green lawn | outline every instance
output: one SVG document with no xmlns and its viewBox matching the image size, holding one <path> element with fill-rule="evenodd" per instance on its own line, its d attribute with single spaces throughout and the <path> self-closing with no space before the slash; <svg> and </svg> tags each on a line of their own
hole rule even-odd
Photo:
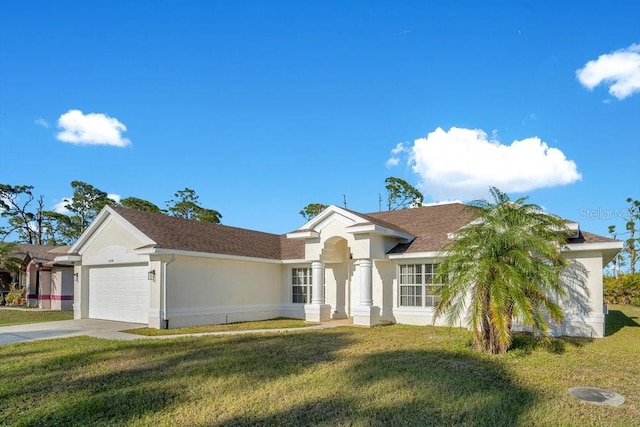
<svg viewBox="0 0 640 427">
<path fill-rule="evenodd" d="M 159 329 L 143 328 L 126 330 L 126 332 L 146 336 L 175 335 L 184 334 L 192 334 L 214 332 L 272 329 L 299 328 L 306 327 L 314 325 L 314 323 L 310 323 L 303 320 L 284 318 L 263 321 L 247 322 L 242 322 L 225 324 L 189 327 L 170 329 Z"/>
<path fill-rule="evenodd" d="M 560 339 L 541 346 L 525 338 L 518 338 L 516 348 L 505 356 L 484 356 L 469 350 L 469 333 L 456 329 L 394 325 L 367 329 L 350 327 L 282 334 L 190 337 L 162 340 L 111 341 L 82 337 L 0 346 L 0 422 L 4 425 L 134 425 L 155 426 L 316 425 L 387 426 L 464 425 L 473 426 L 638 425 L 640 421 L 640 330 L 640 308 L 622 306 L 610 308 L 609 336 L 603 339 Z M 601 407 L 579 402 L 566 393 L 572 386 L 596 386 L 616 391 L 628 399 L 621 407 Z"/>
<path fill-rule="evenodd" d="M 69 320 L 73 319 L 73 312 L 69 311 L 43 311 L 35 309 L 19 310 L 8 308 L 0 307 L 0 326 L 8 326 L 12 325 L 34 323 L 54 321 L 65 320 Z"/>
</svg>

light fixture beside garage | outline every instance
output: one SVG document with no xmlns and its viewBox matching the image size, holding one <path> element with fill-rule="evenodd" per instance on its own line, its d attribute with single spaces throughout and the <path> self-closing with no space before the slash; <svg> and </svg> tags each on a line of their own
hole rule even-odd
<svg viewBox="0 0 640 427">
<path fill-rule="evenodd" d="M 155 270 L 152 270 L 148 272 L 148 280 L 153 281 L 155 282 L 156 274 Z"/>
<path fill-rule="evenodd" d="M 74 274 L 73 272 L 74 282 L 78 282 L 79 274 L 80 273 L 75 272 Z"/>
</svg>

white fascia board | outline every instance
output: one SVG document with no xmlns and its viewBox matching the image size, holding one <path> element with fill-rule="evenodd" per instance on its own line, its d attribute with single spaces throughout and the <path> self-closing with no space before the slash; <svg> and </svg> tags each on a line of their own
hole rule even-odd
<svg viewBox="0 0 640 427">
<path fill-rule="evenodd" d="M 70 248 L 67 253 L 71 254 L 74 253 L 79 253 L 78 249 L 86 243 L 90 236 L 104 221 L 113 211 L 107 204 L 98 214 L 94 219 L 89 226 L 81 235 L 75 243 Z"/>
<path fill-rule="evenodd" d="M 588 243 L 576 243 L 566 244 L 562 246 L 562 251 L 584 251 L 609 250 L 614 249 L 621 250 L 623 247 L 623 242 L 619 241 L 620 242 L 610 242 Z"/>
<path fill-rule="evenodd" d="M 83 258 L 79 255 L 75 255 L 69 254 L 67 255 L 63 255 L 55 257 L 54 261 L 59 262 L 80 262 Z"/>
<path fill-rule="evenodd" d="M 242 256 L 223 254 L 212 253 L 192 251 L 157 248 L 144 248 L 133 251 L 137 254 L 142 255 L 170 255 L 194 257 L 228 260 L 254 262 L 278 264 L 282 264 L 282 260 L 274 259 L 257 258 L 253 257 Z"/>
<path fill-rule="evenodd" d="M 346 231 L 352 234 L 378 234 L 395 237 L 409 241 L 413 240 L 415 238 L 412 235 L 393 230 L 374 224 L 364 224 L 362 225 L 357 225 L 349 227 Z"/>
<path fill-rule="evenodd" d="M 300 227 L 301 230 L 309 229 L 313 229 L 328 217 L 335 213 L 339 214 L 350 219 L 356 223 L 360 222 L 364 222 L 364 219 L 352 213 L 345 210 L 334 205 L 330 205 L 319 214 Z"/>
<path fill-rule="evenodd" d="M 288 259 L 286 260 L 281 260 L 282 264 L 286 265 L 291 264 L 310 264 L 311 262 L 310 260 L 302 259 Z"/>
<path fill-rule="evenodd" d="M 387 257 L 389 259 L 407 259 L 430 258 L 443 258 L 446 254 L 443 252 L 435 251 L 430 252 L 418 252 L 414 253 L 392 254 L 388 254 Z"/>
<path fill-rule="evenodd" d="M 310 230 L 307 230 L 303 231 L 299 231 L 288 233 L 286 234 L 287 238 L 292 239 L 302 239 L 317 238 L 321 235 L 320 234 L 314 231 Z"/>
</svg>

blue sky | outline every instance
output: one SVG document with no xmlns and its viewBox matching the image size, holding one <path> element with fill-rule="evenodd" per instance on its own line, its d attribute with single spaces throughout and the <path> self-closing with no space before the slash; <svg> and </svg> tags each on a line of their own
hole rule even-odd
<svg viewBox="0 0 640 427">
<path fill-rule="evenodd" d="M 234 1 L 108 1 L 0 1 L 0 183 L 33 185 L 51 209 L 71 194 L 70 181 L 82 180 L 119 197 L 136 196 L 163 206 L 178 189 L 194 188 L 203 206 L 221 211 L 223 224 L 278 233 L 290 231 L 305 223 L 298 212 L 311 201 L 341 205 L 345 196 L 349 210 L 376 212 L 386 176 L 400 177 L 419 188 L 429 202 L 486 198 L 488 185 L 496 185 L 514 197 L 525 195 L 551 212 L 579 221 L 584 229 L 606 235 L 608 224 L 617 223 L 627 197 L 639 198 L 640 86 L 640 4 L 636 1 L 598 2 L 566 1 L 443 2 L 409 1 Z"/>
</svg>

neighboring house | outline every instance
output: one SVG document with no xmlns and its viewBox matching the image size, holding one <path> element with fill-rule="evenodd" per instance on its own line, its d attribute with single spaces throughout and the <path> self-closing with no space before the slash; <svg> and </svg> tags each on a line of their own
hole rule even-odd
<svg viewBox="0 0 640 427">
<path fill-rule="evenodd" d="M 7 294 L 11 289 L 11 284 L 18 281 L 17 278 L 17 274 L 7 271 L 0 269 L 0 292 L 3 295 Z M 0 296 L 0 301 L 4 301 L 3 296 Z"/>
<path fill-rule="evenodd" d="M 266 319 L 282 316 L 318 321 L 351 317 L 354 324 L 371 326 L 384 322 L 424 325 L 433 324 L 434 306 L 437 302 L 433 277 L 444 248 L 457 230 L 473 219 L 472 211 L 459 202 L 404 210 L 363 214 L 331 206 L 297 230 L 283 236 L 110 206 L 105 207 L 66 255 L 58 257 L 58 261 L 75 263 L 74 317 L 107 319 L 141 323 L 160 328 Z M 621 242 L 580 231 L 577 223 L 567 223 L 574 233 L 563 250 L 566 258 L 580 262 L 565 279 L 572 296 L 565 302 L 566 320 L 553 334 L 603 336 L 605 315 L 603 307 L 602 268 L 623 247 Z"/>
<path fill-rule="evenodd" d="M 3 292 L 8 292 L 10 283 L 15 283 L 21 288 L 26 288 L 25 297 L 29 306 L 55 310 L 72 310 L 73 302 L 73 263 L 55 261 L 56 257 L 65 254 L 71 246 L 52 246 L 25 244 L 18 244 L 13 255 L 22 261 L 22 267 L 19 273 L 0 272 Z"/>
</svg>

